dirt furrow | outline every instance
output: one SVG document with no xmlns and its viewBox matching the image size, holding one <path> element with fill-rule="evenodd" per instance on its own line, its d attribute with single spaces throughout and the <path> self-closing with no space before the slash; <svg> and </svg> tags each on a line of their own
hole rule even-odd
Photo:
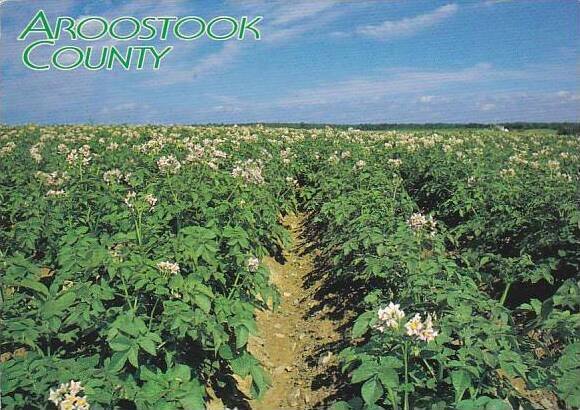
<svg viewBox="0 0 580 410">
<path fill-rule="evenodd" d="M 262 399 L 251 402 L 251 408 L 257 410 L 298 409 L 323 408 L 325 400 L 335 393 L 333 381 L 327 379 L 335 371 L 330 368 L 336 365 L 336 356 L 328 349 L 340 340 L 339 324 L 329 319 L 314 296 L 318 290 L 317 283 L 307 286 L 315 268 L 315 252 L 303 242 L 303 225 L 304 219 L 302 215 L 289 215 L 282 221 L 292 234 L 293 246 L 283 252 L 284 262 L 280 263 L 273 258 L 268 258 L 265 262 L 271 271 L 273 281 L 281 292 L 282 303 L 276 311 L 262 311 L 257 314 L 257 321 L 261 336 L 251 340 L 249 348 L 266 366 L 272 377 L 272 386 Z"/>
</svg>

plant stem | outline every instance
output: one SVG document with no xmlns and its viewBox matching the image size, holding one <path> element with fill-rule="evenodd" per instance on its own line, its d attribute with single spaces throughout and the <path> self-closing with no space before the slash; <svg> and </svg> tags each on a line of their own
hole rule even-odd
<svg viewBox="0 0 580 410">
<path fill-rule="evenodd" d="M 135 308 L 131 303 L 130 298 L 125 280 L 121 271 L 119 274 L 119 275 L 121 278 L 122 283 L 126 301 L 130 308 L 135 312 Z"/>
<path fill-rule="evenodd" d="M 501 297 L 500 302 L 501 305 L 504 305 L 506 299 L 508 295 L 508 293 L 512 284 L 511 282 L 508 282 Z"/>
<path fill-rule="evenodd" d="M 409 410 L 409 406 L 408 387 L 408 343 L 409 342 L 405 341 L 403 347 L 404 370 L 405 372 L 404 378 L 405 380 L 404 401 L 404 410 Z"/>
<path fill-rule="evenodd" d="M 398 410 L 398 401 L 393 391 L 393 389 L 389 388 L 387 388 L 389 396 L 390 401 L 393 406 L 393 410 Z"/>
<path fill-rule="evenodd" d="M 241 275 L 241 271 L 238 271 L 236 274 L 235 280 L 231 290 L 228 296 L 228 300 L 230 300 L 234 293 L 237 288 L 239 279 Z"/>
<path fill-rule="evenodd" d="M 137 215 L 135 219 L 134 218 L 135 228 L 136 234 L 139 247 L 143 246 L 142 245 L 141 226 L 142 216 L 141 211 L 137 210 Z"/>
<path fill-rule="evenodd" d="M 152 310 L 150 316 L 148 327 L 149 331 L 151 331 L 152 324 L 153 320 L 153 316 L 157 307 L 159 300 L 159 298 L 157 298 Z"/>
</svg>

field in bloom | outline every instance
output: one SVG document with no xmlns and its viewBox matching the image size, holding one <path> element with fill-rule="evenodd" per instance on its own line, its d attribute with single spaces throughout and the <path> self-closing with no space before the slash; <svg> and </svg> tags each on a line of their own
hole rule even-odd
<svg viewBox="0 0 580 410">
<path fill-rule="evenodd" d="M 354 314 L 339 355 L 344 381 L 332 409 L 555 409 L 580 407 L 580 290 L 577 279 L 580 262 L 580 139 L 541 132 L 510 133 L 486 130 L 422 132 L 368 132 L 332 129 L 305 130 L 259 127 L 49 126 L 0 127 L 0 401 L 5 408 L 109 409 L 205 409 L 211 395 L 227 396 L 242 377 L 251 381 L 251 394 L 259 399 L 274 381 L 248 349 L 248 339 L 256 333 L 255 310 L 277 307 L 280 297 L 262 260 L 289 246 L 289 234 L 279 221 L 284 213 L 305 212 L 306 228 L 318 247 L 320 269 L 325 269 L 325 286 L 337 290 L 336 307 Z"/>
</svg>

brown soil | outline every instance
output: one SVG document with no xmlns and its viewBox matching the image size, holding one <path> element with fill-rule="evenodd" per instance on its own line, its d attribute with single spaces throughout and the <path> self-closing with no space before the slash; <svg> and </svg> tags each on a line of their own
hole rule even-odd
<svg viewBox="0 0 580 410">
<path fill-rule="evenodd" d="M 264 262 L 270 270 L 272 282 L 276 285 L 281 295 L 281 305 L 275 310 L 257 311 L 256 318 L 260 335 L 249 337 L 248 350 L 261 362 L 271 376 L 272 386 L 261 399 L 245 401 L 236 405 L 237 409 L 267 410 L 304 409 L 325 409 L 337 394 L 339 384 L 336 352 L 340 349 L 342 338 L 340 329 L 345 319 L 330 319 L 331 313 L 326 300 L 319 301 L 324 281 L 323 276 L 314 271 L 317 253 L 310 244 L 305 243 L 303 229 L 304 215 L 287 215 L 282 222 L 291 234 L 293 246 L 283 251 L 283 263 L 278 262 L 274 257 L 266 258 Z M 237 379 L 242 396 L 249 397 L 250 378 L 243 380 Z M 208 408 L 212 410 L 224 410 L 222 400 L 214 399 Z"/>
<path fill-rule="evenodd" d="M 336 393 L 332 381 L 327 378 L 335 373 L 337 361 L 334 352 L 324 349 L 334 345 L 342 339 L 338 329 L 340 324 L 327 318 L 326 309 L 319 306 L 314 296 L 319 288 L 319 282 L 306 286 L 307 280 L 313 272 L 315 255 L 302 240 L 303 219 L 301 215 L 289 215 L 282 221 L 292 235 L 294 246 L 284 251 L 285 262 L 281 264 L 271 257 L 264 261 L 270 269 L 272 280 L 278 288 L 282 297 L 281 306 L 275 311 L 262 311 L 257 313 L 257 321 L 261 336 L 250 341 L 249 350 L 260 359 L 269 371 L 272 378 L 272 386 L 262 399 L 250 402 L 252 410 L 301 409 L 314 409 L 325 408 L 325 403 L 328 397 Z"/>
</svg>

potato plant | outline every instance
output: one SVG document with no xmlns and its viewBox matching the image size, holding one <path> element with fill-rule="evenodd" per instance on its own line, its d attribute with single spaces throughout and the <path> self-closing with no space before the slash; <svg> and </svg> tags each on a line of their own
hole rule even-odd
<svg viewBox="0 0 580 410">
<path fill-rule="evenodd" d="M 204 409 L 212 393 L 237 389 L 235 376 L 251 379 L 251 394 L 259 399 L 273 380 L 247 348 L 248 338 L 257 332 L 254 311 L 276 307 L 280 298 L 261 260 L 289 245 L 289 235 L 280 223 L 280 215 L 298 210 L 307 213 L 308 230 L 315 238 L 330 285 L 341 291 L 347 308 L 357 312 L 340 365 L 354 392 L 333 404 L 333 409 L 535 409 L 534 397 L 542 396 L 564 408 L 580 407 L 579 318 L 580 212 L 578 208 L 580 144 L 574 137 L 483 130 L 409 133 L 249 127 L 121 126 L 0 127 L 0 390 L 5 408 L 65 408 Z"/>
</svg>

